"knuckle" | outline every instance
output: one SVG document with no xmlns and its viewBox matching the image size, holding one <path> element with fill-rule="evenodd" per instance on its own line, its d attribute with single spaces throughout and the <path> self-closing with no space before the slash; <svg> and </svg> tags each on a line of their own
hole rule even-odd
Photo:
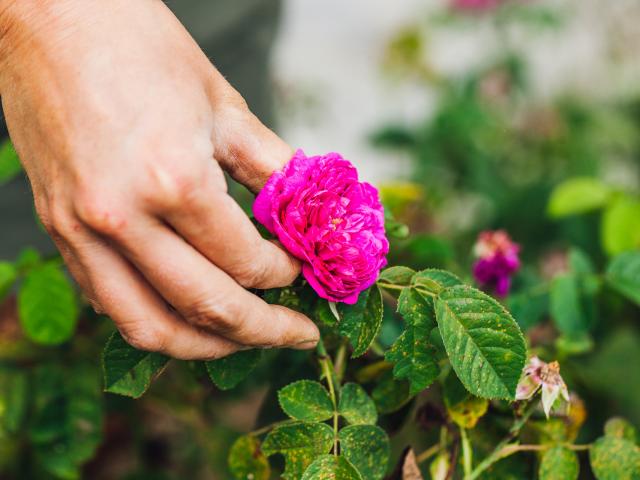
<svg viewBox="0 0 640 480">
<path fill-rule="evenodd" d="M 125 211 L 120 209 L 116 202 L 112 201 L 107 197 L 93 194 L 82 195 L 76 205 L 76 211 L 79 218 L 88 226 L 92 229 L 105 235 L 112 236 L 116 236 L 123 231 L 126 226 L 127 221 Z"/>
<path fill-rule="evenodd" d="M 207 299 L 194 302 L 189 308 L 182 312 L 185 317 L 189 322 L 198 327 L 202 327 L 223 334 L 237 330 L 237 321 L 234 321 L 234 316 L 229 314 L 228 309 L 218 299 L 212 298 Z"/>
<path fill-rule="evenodd" d="M 188 169 L 174 161 L 156 161 L 147 167 L 147 177 L 150 181 L 149 190 L 150 201 L 170 206 L 179 205 L 183 206 L 197 198 L 202 186 L 202 176 L 194 169 Z"/>
<path fill-rule="evenodd" d="M 237 263 L 235 269 L 234 277 L 237 283 L 246 288 L 254 287 L 255 288 L 262 286 L 265 281 L 267 273 L 265 263 L 261 261 L 255 260 L 241 262 Z"/>
<path fill-rule="evenodd" d="M 73 215 L 68 208 L 57 202 L 52 202 L 45 211 L 39 214 L 42 222 L 45 229 L 54 240 L 62 239 L 67 240 L 72 236 L 76 226 L 76 222 Z"/>
</svg>

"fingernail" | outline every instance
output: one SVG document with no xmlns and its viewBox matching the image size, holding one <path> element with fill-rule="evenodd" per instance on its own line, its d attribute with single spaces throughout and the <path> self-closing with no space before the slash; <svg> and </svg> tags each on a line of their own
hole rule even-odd
<svg viewBox="0 0 640 480">
<path fill-rule="evenodd" d="M 293 345 L 292 344 L 292 348 L 297 349 L 301 349 L 301 350 L 314 348 L 317 344 L 318 343 L 318 339 L 316 338 L 314 339 L 310 339 L 304 340 Z"/>
</svg>

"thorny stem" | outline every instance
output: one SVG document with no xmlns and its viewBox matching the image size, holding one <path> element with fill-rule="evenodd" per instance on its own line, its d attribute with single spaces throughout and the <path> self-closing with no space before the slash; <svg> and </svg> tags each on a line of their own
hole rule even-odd
<svg viewBox="0 0 640 480">
<path fill-rule="evenodd" d="M 331 364 L 331 360 L 326 350 L 322 339 L 320 339 L 317 346 L 317 350 L 319 357 L 319 362 L 323 373 L 326 379 L 329 389 L 330 396 L 333 406 L 333 431 L 334 437 L 333 454 L 338 456 L 338 410 L 336 393 L 334 383 L 334 378 L 335 372 Z"/>
</svg>

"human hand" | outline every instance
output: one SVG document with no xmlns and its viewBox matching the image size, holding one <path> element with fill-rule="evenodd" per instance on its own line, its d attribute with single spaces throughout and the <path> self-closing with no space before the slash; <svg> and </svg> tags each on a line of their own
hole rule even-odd
<svg viewBox="0 0 640 480">
<path fill-rule="evenodd" d="M 96 309 L 109 315 L 127 340 L 137 348 L 162 352 L 178 358 L 217 358 L 251 346 L 313 348 L 318 338 L 317 328 L 306 316 L 282 307 L 269 305 L 242 287 L 268 288 L 289 285 L 300 272 L 299 262 L 275 244 L 262 239 L 252 223 L 227 192 L 223 170 L 256 193 L 271 174 L 290 158 L 293 150 L 253 116 L 238 93 L 218 73 L 171 12 L 158 0 L 101 0 L 0 1 L 0 92 L 10 134 L 32 185 L 37 212 L 72 273 Z"/>
</svg>

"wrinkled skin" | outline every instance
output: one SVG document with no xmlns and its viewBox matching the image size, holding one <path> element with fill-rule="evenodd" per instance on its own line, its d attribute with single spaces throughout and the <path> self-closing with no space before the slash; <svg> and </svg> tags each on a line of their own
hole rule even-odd
<svg viewBox="0 0 640 480">
<path fill-rule="evenodd" d="M 359 181 L 357 172 L 353 165 L 336 153 L 319 156 L 308 157 L 299 149 L 284 169 L 273 174 L 257 197 L 253 208 L 255 216 L 269 231 L 276 235 L 285 247 L 303 262 L 302 273 L 319 296 L 333 302 L 356 303 L 360 292 L 372 285 L 376 280 L 381 269 L 385 266 L 389 245 L 384 228 L 384 212 L 376 189 L 368 183 Z"/>
<path fill-rule="evenodd" d="M 32 0 L 0 1 L 0 92 L 11 137 L 32 184 L 37 212 L 72 273 L 96 309 L 109 315 L 127 340 L 136 347 L 182 358 L 217 358 L 251 346 L 314 347 L 318 337 L 316 326 L 305 316 L 281 307 L 268 305 L 242 287 L 267 288 L 288 285 L 300 272 L 300 263 L 274 243 L 262 239 L 249 219 L 227 193 L 223 169 L 256 193 L 270 175 L 292 156 L 292 149 L 252 115 L 242 98 L 219 74 L 167 7 L 160 0 Z"/>
</svg>

